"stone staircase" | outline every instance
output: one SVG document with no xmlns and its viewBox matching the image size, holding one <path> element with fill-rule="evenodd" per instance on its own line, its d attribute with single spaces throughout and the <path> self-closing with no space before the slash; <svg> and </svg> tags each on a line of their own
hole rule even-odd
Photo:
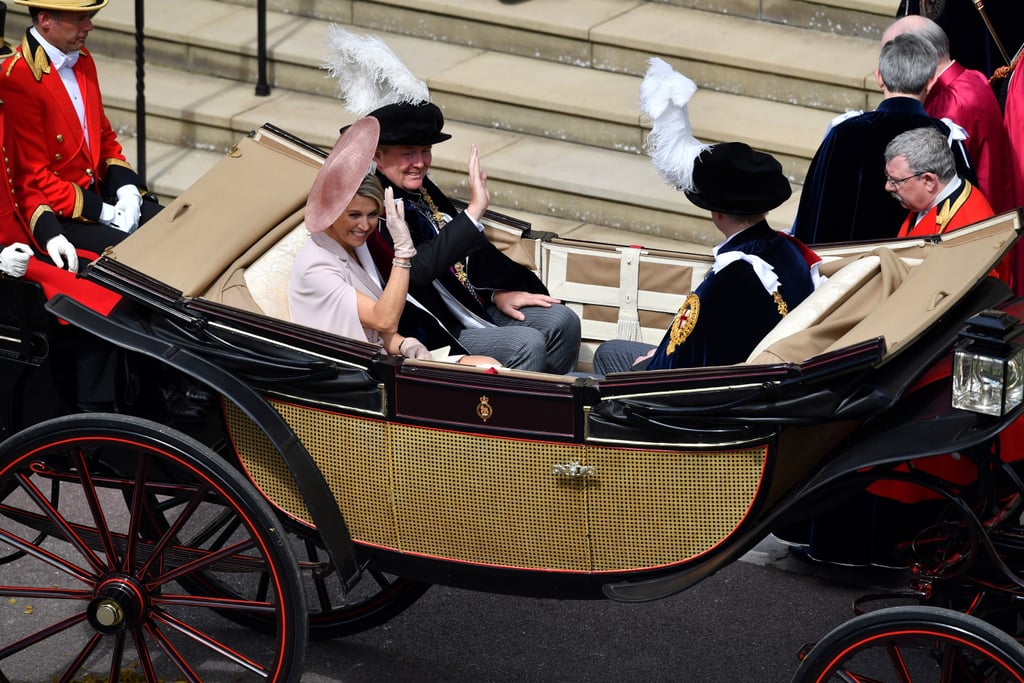
<svg viewBox="0 0 1024 683">
<path fill-rule="evenodd" d="M 794 183 L 795 197 L 770 215 L 777 228 L 791 223 L 805 169 L 832 117 L 845 110 L 873 108 L 879 99 L 873 76 L 881 31 L 895 13 L 896 0 L 530 0 L 508 4 L 493 0 L 269 0 L 268 31 L 270 96 L 256 96 L 256 0 L 176 0 L 146 4 L 147 179 L 163 198 L 177 196 L 247 132 L 267 121 L 329 149 L 340 127 L 354 120 L 337 98 L 338 87 L 319 66 L 327 52 L 326 33 L 329 23 L 380 36 L 431 90 L 433 100 L 444 109 L 453 140 L 434 147 L 433 177 L 442 186 L 462 194 L 469 146 L 476 142 L 489 176 L 493 207 L 530 220 L 539 229 L 591 239 L 638 242 L 650 246 L 705 249 L 719 239 L 707 216 L 659 178 L 642 149 L 649 123 L 639 114 L 638 91 L 648 58 L 659 55 L 700 86 L 689 108 L 696 136 L 704 141 L 742 140 L 779 158 Z M 108 114 L 132 153 L 135 124 L 134 3 L 113 2 L 99 14 L 88 46 L 97 57 Z M 8 2 L 7 39 L 17 42 L 29 21 L 25 9 Z"/>
</svg>

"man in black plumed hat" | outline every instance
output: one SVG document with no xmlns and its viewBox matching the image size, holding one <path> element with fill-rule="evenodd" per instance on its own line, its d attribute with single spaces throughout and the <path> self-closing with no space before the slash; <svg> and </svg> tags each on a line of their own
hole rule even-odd
<svg viewBox="0 0 1024 683">
<path fill-rule="evenodd" d="M 393 187 L 395 197 L 404 200 L 407 222 L 418 253 L 413 259 L 409 292 L 416 304 L 405 306 L 398 332 L 420 339 L 429 348 L 455 346 L 447 335 L 439 339 L 430 331 L 438 328 L 424 323 L 424 315 L 433 316 L 468 353 L 492 356 L 507 367 L 564 374 L 575 369 L 580 341 L 580 322 L 576 314 L 552 297 L 536 275 L 500 252 L 484 237 L 481 219 L 490 199 L 488 195 L 472 200 L 461 214 L 429 178 L 432 146 L 452 137 L 443 131 L 444 119 L 441 110 L 431 102 L 389 104 L 369 113 L 380 122 L 380 136 L 375 158 L 377 175 L 384 187 Z M 391 241 L 383 220 L 375 236 L 367 244 L 385 280 L 391 268 Z M 470 177 L 480 177 L 486 188 L 486 175 L 479 169 L 479 155 L 474 145 L 469 160 Z"/>
<path fill-rule="evenodd" d="M 711 212 L 712 221 L 727 239 L 714 249 L 715 261 L 702 283 L 686 297 L 659 346 L 624 340 L 611 340 L 598 347 L 594 359 L 594 370 L 599 373 L 725 365 L 744 361 L 757 344 L 790 310 L 804 300 L 815 288 L 817 256 L 793 238 L 773 230 L 766 221 L 766 214 L 789 198 L 792 190 L 777 160 L 738 141 L 714 145 L 700 154 L 693 165 L 693 189 L 684 191 L 690 202 Z"/>
</svg>

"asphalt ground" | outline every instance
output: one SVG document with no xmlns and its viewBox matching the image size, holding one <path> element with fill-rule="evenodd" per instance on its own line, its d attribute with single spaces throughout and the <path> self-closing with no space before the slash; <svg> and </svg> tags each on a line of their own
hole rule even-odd
<svg viewBox="0 0 1024 683">
<path fill-rule="evenodd" d="M 782 545 L 768 539 L 737 562 L 679 595 L 658 601 L 626 604 L 604 600 L 566 601 L 513 597 L 434 586 L 410 608 L 382 626 L 349 637 L 308 643 L 302 683 L 389 683 L 431 681 L 614 681 L 759 682 L 789 681 L 798 665 L 797 651 L 853 616 L 852 600 L 864 594 L 903 586 L 903 574 L 891 571 L 826 567 L 791 558 Z M 19 683 L 47 682 L 68 663 L 67 655 L 52 638 L 24 670 L 13 672 L 0 660 L 0 670 Z M 0 634 L 34 619 L 24 599 L 0 604 Z M 20 561 L 0 566 L 0 585 L 49 585 L 49 579 L 24 576 Z M 199 663 L 203 680 L 225 683 L 235 680 L 229 673 L 218 674 L 218 659 Z M 76 676 L 74 683 L 106 682 L 101 663 L 98 672 Z M 210 611 L 210 621 L 196 624 L 216 635 L 221 623 Z M 122 680 L 144 680 L 134 672 Z M 254 640 L 266 637 L 243 629 Z"/>
<path fill-rule="evenodd" d="M 405 681 L 659 681 L 772 683 L 790 680 L 799 663 L 797 652 L 851 617 L 854 598 L 877 591 L 902 587 L 904 580 L 900 571 L 816 566 L 790 557 L 783 546 L 769 539 L 748 555 L 685 592 L 663 600 L 633 605 L 606 601 L 559 601 L 509 597 L 434 586 L 412 607 L 382 627 L 349 638 L 309 644 L 303 683 Z"/>
</svg>

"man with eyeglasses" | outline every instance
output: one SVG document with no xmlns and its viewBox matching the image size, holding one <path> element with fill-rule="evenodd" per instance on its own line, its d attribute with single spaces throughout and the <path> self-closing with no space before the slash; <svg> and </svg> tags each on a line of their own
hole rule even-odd
<svg viewBox="0 0 1024 683">
<path fill-rule="evenodd" d="M 944 137 L 934 128 L 927 127 L 910 130 L 897 136 L 886 146 L 884 188 L 909 212 L 898 234 L 899 237 L 922 236 L 945 233 L 993 216 L 994 211 L 981 191 L 970 182 L 957 175 L 953 155 Z"/>
<path fill-rule="evenodd" d="M 95 64 L 85 45 L 95 13 L 107 5 L 108 0 L 14 0 L 16 4 L 29 7 L 32 23 L 14 54 L 6 59 L 0 71 L 0 91 L 10 136 L 17 141 L 17 148 L 9 154 L 18 209 L 28 229 L 28 238 L 57 266 L 74 272 L 78 269 L 79 257 L 90 259 L 120 241 L 162 208 L 156 201 L 143 200 L 147 192 L 128 161 L 104 111 Z"/>
<path fill-rule="evenodd" d="M 882 184 L 884 148 L 896 136 L 913 128 L 932 127 L 941 133 L 953 150 L 959 175 L 974 183 L 975 177 L 963 141 L 965 134 L 954 123 L 931 118 L 922 105 L 934 80 L 938 57 L 936 50 L 928 41 L 912 32 L 896 36 L 882 47 L 875 76 L 884 98 L 875 111 L 838 117 L 813 158 L 805 180 L 792 234 L 806 244 L 816 244 L 894 238 L 906 216 L 905 211 Z"/>
</svg>

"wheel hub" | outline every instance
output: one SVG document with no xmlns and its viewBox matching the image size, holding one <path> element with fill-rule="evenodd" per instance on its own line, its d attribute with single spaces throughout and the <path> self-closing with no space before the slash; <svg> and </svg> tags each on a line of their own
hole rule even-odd
<svg viewBox="0 0 1024 683">
<path fill-rule="evenodd" d="M 113 634 L 139 622 L 144 612 L 145 602 L 143 594 L 137 584 L 127 577 L 119 577 L 106 580 L 101 584 L 96 592 L 96 597 L 88 604 L 87 615 L 90 624 L 98 631 L 105 634 Z"/>
</svg>

